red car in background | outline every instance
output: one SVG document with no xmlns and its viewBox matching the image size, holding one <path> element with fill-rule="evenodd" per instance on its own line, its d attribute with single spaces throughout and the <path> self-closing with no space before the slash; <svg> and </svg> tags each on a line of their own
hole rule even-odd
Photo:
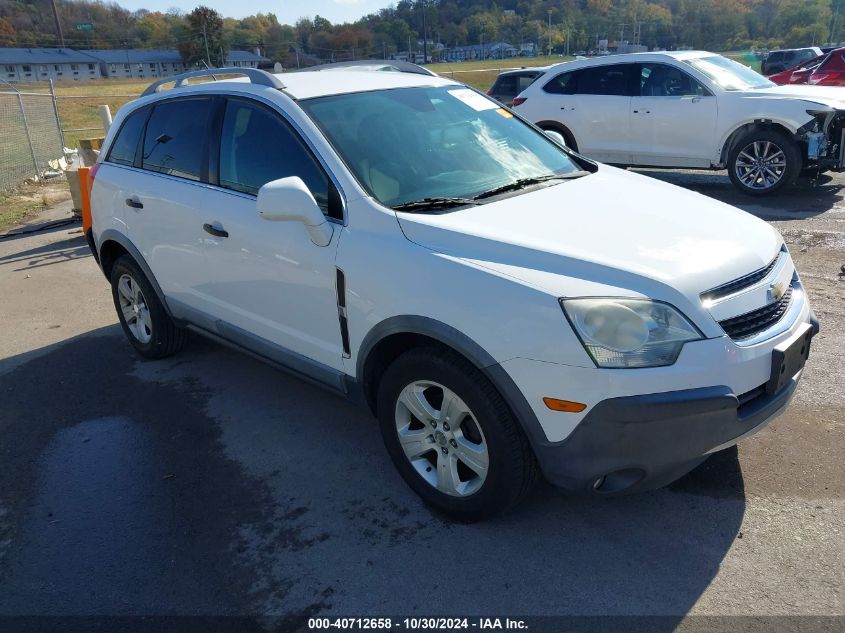
<svg viewBox="0 0 845 633">
<path fill-rule="evenodd" d="M 808 82 L 811 85 L 834 86 L 845 86 L 845 48 L 839 48 L 829 53 L 825 60 L 820 64 L 814 68 L 809 77 Z"/>
<path fill-rule="evenodd" d="M 827 54 L 813 58 L 794 67 L 767 77 L 773 82 L 780 85 L 795 84 L 803 84 L 833 86 L 845 86 L 845 47 L 831 51 Z"/>
</svg>

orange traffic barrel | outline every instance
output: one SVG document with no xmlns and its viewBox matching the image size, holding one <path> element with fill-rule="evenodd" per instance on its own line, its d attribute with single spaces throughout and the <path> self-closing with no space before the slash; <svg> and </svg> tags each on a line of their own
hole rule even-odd
<svg viewBox="0 0 845 633">
<path fill-rule="evenodd" d="M 91 228 L 92 222 L 91 211 L 90 188 L 89 175 L 90 167 L 80 167 L 78 170 L 78 176 L 80 183 L 81 202 L 82 212 L 82 221 L 83 235 Z"/>
</svg>

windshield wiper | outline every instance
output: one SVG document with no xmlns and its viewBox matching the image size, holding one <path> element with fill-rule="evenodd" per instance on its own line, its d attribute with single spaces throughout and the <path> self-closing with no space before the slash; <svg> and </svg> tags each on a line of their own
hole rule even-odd
<svg viewBox="0 0 845 633">
<path fill-rule="evenodd" d="M 392 207 L 394 210 L 407 212 L 411 211 L 440 209 L 453 207 L 479 204 L 475 199 L 460 197 L 427 197 L 422 199 L 399 204 Z"/>
<path fill-rule="evenodd" d="M 591 172 L 580 170 L 578 171 L 562 174 L 549 174 L 544 176 L 525 178 L 520 179 L 514 182 L 485 191 L 474 196 L 472 200 L 479 200 L 512 191 L 520 190 L 529 186 L 553 180 L 567 180 L 582 177 L 590 174 Z"/>
</svg>

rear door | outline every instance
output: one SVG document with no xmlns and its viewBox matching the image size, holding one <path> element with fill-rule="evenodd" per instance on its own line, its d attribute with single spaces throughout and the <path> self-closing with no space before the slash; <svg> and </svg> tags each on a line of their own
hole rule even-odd
<svg viewBox="0 0 845 633">
<path fill-rule="evenodd" d="M 718 112 L 717 99 L 710 91 L 688 73 L 672 65 L 660 63 L 643 63 L 638 66 L 638 94 L 631 99 L 630 138 L 634 164 L 641 165 L 709 168 L 716 152 L 714 138 Z"/>
<path fill-rule="evenodd" d="M 631 164 L 630 105 L 636 64 L 609 64 L 572 71 L 564 89 L 573 96 L 562 99 L 560 119 L 567 124 L 574 136 L 579 152 L 596 160 L 610 163 Z"/>
<path fill-rule="evenodd" d="M 152 106 L 136 160 L 131 189 L 127 191 L 127 207 L 126 222 L 130 239 L 140 250 L 172 307 L 186 306 L 200 311 L 207 308 L 207 302 L 202 294 L 207 273 L 204 263 L 200 211 L 206 203 L 207 196 L 209 130 L 211 121 L 213 96 L 198 96 L 162 100 Z"/>
<path fill-rule="evenodd" d="M 110 225 L 126 235 L 139 250 L 170 303 L 183 303 L 198 309 L 202 307 L 202 285 L 205 273 L 198 211 L 206 195 L 208 128 L 211 110 L 211 97 L 181 97 L 161 101 L 132 113 L 124 120 L 96 177 L 92 205 L 96 212 L 95 224 L 102 230 Z"/>
</svg>

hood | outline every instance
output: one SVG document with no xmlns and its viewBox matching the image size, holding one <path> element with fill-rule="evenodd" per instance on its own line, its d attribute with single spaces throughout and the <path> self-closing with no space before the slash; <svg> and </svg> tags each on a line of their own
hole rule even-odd
<svg viewBox="0 0 845 633">
<path fill-rule="evenodd" d="M 787 98 L 804 100 L 828 106 L 837 109 L 845 109 L 845 87 L 815 86 L 800 84 L 790 84 L 788 85 L 778 85 L 771 87 L 747 91 L 742 94 L 746 97 L 752 98 L 759 97 L 768 97 Z"/>
<path fill-rule="evenodd" d="M 690 297 L 766 266 L 781 247 L 782 237 L 768 224 L 740 210 L 701 195 L 653 179 L 602 165 L 595 174 L 474 207 L 469 207 L 438 215 L 396 213 L 403 231 L 409 240 L 443 254 L 467 260 L 563 296 L 600 291 L 599 286 L 612 286 L 658 298 L 661 285 Z"/>
</svg>

